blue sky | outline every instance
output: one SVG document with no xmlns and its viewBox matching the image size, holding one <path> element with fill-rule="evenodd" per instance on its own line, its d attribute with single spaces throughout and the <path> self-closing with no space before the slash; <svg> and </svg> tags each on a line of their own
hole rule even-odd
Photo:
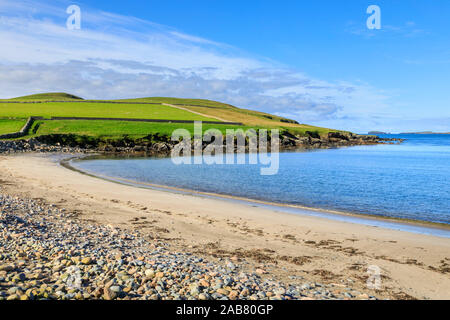
<svg viewBox="0 0 450 320">
<path fill-rule="evenodd" d="M 90 98 L 115 98 L 141 96 L 173 96 L 216 99 L 243 107 L 261 110 L 294 118 L 300 122 L 360 132 L 379 130 L 394 132 L 427 130 L 450 131 L 450 2 L 446 0 L 422 1 L 296 1 L 173 0 L 127 1 L 23 1 L 1 0 L 0 5 L 0 40 L 8 49 L 0 52 L 0 97 L 6 97 L 43 91 L 68 91 Z M 82 14 L 82 30 L 65 30 L 65 10 L 69 4 L 79 4 Z M 366 28 L 367 6 L 375 4 L 381 8 L 381 30 L 370 30 Z"/>
</svg>

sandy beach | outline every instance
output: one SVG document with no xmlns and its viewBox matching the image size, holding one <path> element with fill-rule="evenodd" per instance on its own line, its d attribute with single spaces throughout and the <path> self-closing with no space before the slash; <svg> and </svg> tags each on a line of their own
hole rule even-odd
<svg viewBox="0 0 450 320">
<path fill-rule="evenodd" d="M 426 299 L 450 299 L 450 239 L 362 225 L 309 216 L 295 215 L 226 200 L 140 188 L 119 184 L 88 176 L 62 167 L 56 157 L 37 154 L 0 156 L 0 177 L 3 190 L 12 195 L 42 200 L 71 210 L 86 221 L 132 229 L 164 239 L 175 250 L 194 253 L 209 259 L 228 258 L 254 271 L 258 269 L 263 276 L 278 279 L 287 283 L 294 282 L 296 278 L 334 284 L 338 287 L 351 287 L 362 292 L 369 292 L 378 298 L 403 299 L 411 298 Z M 368 266 L 378 266 L 381 271 L 381 286 L 379 290 L 367 288 Z"/>
</svg>

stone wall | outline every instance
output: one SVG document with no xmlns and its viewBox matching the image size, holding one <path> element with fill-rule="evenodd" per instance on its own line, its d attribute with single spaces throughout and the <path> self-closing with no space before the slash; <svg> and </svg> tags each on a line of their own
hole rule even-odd
<svg viewBox="0 0 450 320">
<path fill-rule="evenodd" d="M 19 138 L 24 136 L 27 135 L 27 134 L 33 123 L 36 119 L 40 119 L 40 117 L 29 117 L 26 123 L 19 132 L 12 133 L 0 135 L 0 139 L 10 139 Z"/>
<path fill-rule="evenodd" d="M 48 121 L 57 120 L 87 120 L 92 121 L 96 120 L 113 121 L 120 121 L 143 122 L 170 123 L 186 123 L 193 124 L 195 121 L 187 120 L 175 120 L 153 119 L 145 119 L 123 118 L 105 118 L 83 117 L 53 117 L 50 119 L 45 119 L 42 117 L 29 117 L 27 122 L 24 126 L 19 132 L 11 133 L 0 135 L 0 139 L 10 139 L 19 138 L 24 136 L 28 134 L 28 132 L 35 120 L 44 120 Z M 205 124 L 234 125 L 241 126 L 244 124 L 237 122 L 230 122 L 208 121 L 201 121 Z"/>
<path fill-rule="evenodd" d="M 53 117 L 50 119 L 44 119 L 47 120 L 86 120 L 90 121 L 93 120 L 114 121 L 118 121 L 141 122 L 146 122 L 167 123 L 175 123 L 192 124 L 196 121 L 192 120 L 177 120 L 155 119 L 129 118 L 113 118 L 91 117 Z M 239 122 L 232 122 L 210 121 L 200 121 L 204 124 L 232 125 L 243 126 L 243 124 Z"/>
</svg>

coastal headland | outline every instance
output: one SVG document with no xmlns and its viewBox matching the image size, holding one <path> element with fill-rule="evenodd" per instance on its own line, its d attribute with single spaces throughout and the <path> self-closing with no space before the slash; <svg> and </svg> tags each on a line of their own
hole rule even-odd
<svg viewBox="0 0 450 320">
<path fill-rule="evenodd" d="M 170 139 L 175 129 L 185 129 L 194 133 L 194 122 L 201 120 L 203 133 L 209 130 L 217 130 L 224 133 L 228 130 L 243 131 L 263 129 L 267 130 L 278 129 L 280 139 L 280 150 L 313 149 L 384 143 L 399 143 L 402 139 L 392 139 L 380 138 L 374 135 L 359 135 L 346 131 L 301 124 L 294 120 L 261 112 L 245 109 L 214 101 L 197 99 L 159 98 L 126 99 L 118 100 L 86 100 L 70 94 L 62 93 L 47 93 L 15 98 L 0 101 L 0 152 L 56 150 L 60 147 L 68 147 L 82 150 L 111 153 L 154 155 L 167 155 L 176 143 Z"/>
</svg>

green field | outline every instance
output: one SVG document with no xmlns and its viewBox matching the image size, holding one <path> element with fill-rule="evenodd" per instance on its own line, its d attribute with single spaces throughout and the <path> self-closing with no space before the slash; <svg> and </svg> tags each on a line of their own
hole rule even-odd
<svg viewBox="0 0 450 320">
<path fill-rule="evenodd" d="M 165 98 L 161 97 L 115 100 L 86 100 L 66 93 L 46 93 L 5 100 L 0 100 L 0 133 L 7 133 L 19 131 L 29 116 L 40 116 L 48 119 L 54 117 L 74 117 L 151 119 L 201 121 L 225 121 L 223 125 L 203 125 L 204 129 L 215 128 L 223 131 L 227 128 L 238 128 L 225 122 L 238 122 L 243 124 L 242 129 L 255 128 L 280 129 L 281 131 L 297 135 L 308 135 L 310 131 L 317 135 L 325 135 L 331 131 L 339 131 L 299 123 L 289 119 L 261 112 L 238 108 L 231 105 L 209 100 L 198 99 Z M 183 124 L 148 122 L 113 121 L 93 120 L 54 120 L 50 121 L 40 120 L 35 122 L 30 131 L 28 137 L 55 134 L 71 134 L 95 137 L 114 137 L 118 139 L 124 136 L 142 137 L 150 134 L 171 135 L 172 131 L 178 128 L 186 128 L 193 132 L 193 124 Z M 170 104 L 175 106 L 173 107 L 162 104 Z"/>
<path fill-rule="evenodd" d="M 24 125 L 25 125 L 26 121 L 25 119 L 0 119 L 0 134 L 4 134 L 17 132 L 21 130 Z"/>
<path fill-rule="evenodd" d="M 30 130 L 30 135 L 66 134 L 75 133 L 86 136 L 108 138 L 118 138 L 125 135 L 135 138 L 141 138 L 150 134 L 158 134 L 164 136 L 171 136 L 172 132 L 177 129 L 188 129 L 193 135 L 194 131 L 194 124 L 157 123 L 122 121 L 110 121 L 96 120 L 92 121 L 78 120 L 55 120 L 51 121 L 37 120 Z M 250 127 L 228 125 L 202 124 L 203 131 L 211 129 L 217 129 L 224 133 L 226 129 L 242 129 L 246 130 Z"/>
<path fill-rule="evenodd" d="M 122 102 L 140 102 L 163 103 L 182 106 L 187 109 L 197 112 L 215 117 L 219 117 L 226 118 L 226 120 L 234 122 L 255 123 L 259 123 L 263 122 L 269 125 L 277 125 L 284 120 L 284 123 L 293 122 L 292 120 L 274 115 L 257 111 L 238 108 L 231 105 L 209 100 L 199 99 L 164 98 L 162 97 L 153 97 L 149 98 L 132 99 L 120 100 L 116 100 Z"/>
<path fill-rule="evenodd" d="M 186 120 L 217 121 L 216 119 L 202 116 L 184 110 L 162 105 L 138 104 L 121 104 L 93 103 L 87 102 L 83 103 L 71 102 L 22 103 L 0 103 L 0 117 L 21 118 L 26 118 L 30 116 L 41 116 L 45 118 L 58 117 L 89 117 L 124 118 L 162 119 L 173 120 Z"/>
</svg>

